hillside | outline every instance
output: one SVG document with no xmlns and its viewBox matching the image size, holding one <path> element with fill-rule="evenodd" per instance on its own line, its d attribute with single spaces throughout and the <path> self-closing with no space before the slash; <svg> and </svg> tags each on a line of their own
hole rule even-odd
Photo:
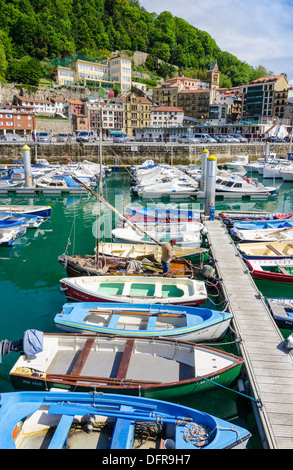
<svg viewBox="0 0 293 470">
<path fill-rule="evenodd" d="M 264 67 L 253 68 L 228 52 L 222 51 L 208 33 L 195 28 L 184 20 L 166 11 L 158 15 L 148 12 L 135 0 L 0 0 L 0 79 L 33 85 L 38 84 L 41 75 L 51 77 L 55 70 L 50 61 L 78 54 L 83 54 L 93 59 L 105 57 L 112 51 L 121 50 L 148 52 L 149 57 L 146 65 L 150 71 L 155 71 L 164 77 L 172 75 L 174 71 L 169 65 L 158 67 L 157 58 L 169 64 L 178 66 L 180 71 L 189 77 L 203 75 L 213 61 L 217 61 L 222 74 L 222 86 L 233 86 L 246 83 L 253 79 L 266 74 Z"/>
</svg>

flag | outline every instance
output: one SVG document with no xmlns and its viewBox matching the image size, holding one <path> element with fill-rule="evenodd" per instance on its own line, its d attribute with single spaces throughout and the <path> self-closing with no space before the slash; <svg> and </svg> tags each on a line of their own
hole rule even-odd
<svg viewBox="0 0 293 470">
<path fill-rule="evenodd" d="M 105 97 L 106 90 L 102 87 L 100 85 L 99 89 L 99 93 L 100 97 Z"/>
</svg>

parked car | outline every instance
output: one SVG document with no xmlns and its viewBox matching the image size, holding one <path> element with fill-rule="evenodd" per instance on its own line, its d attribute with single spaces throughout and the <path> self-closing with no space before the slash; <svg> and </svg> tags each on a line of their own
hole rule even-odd
<svg viewBox="0 0 293 470">
<path fill-rule="evenodd" d="M 235 138 L 229 135 L 222 135 L 222 136 L 225 140 L 226 143 L 240 143 L 238 142 L 240 141 Z"/>
<path fill-rule="evenodd" d="M 125 143 L 130 141 L 130 137 L 126 135 L 122 136 L 122 135 L 120 136 L 114 136 L 113 139 L 113 143 Z"/>
<path fill-rule="evenodd" d="M 22 141 L 23 139 L 23 137 L 15 133 L 7 133 L 5 137 L 5 140 L 8 141 Z"/>
<path fill-rule="evenodd" d="M 69 136 L 67 133 L 59 133 L 57 136 L 57 142 L 64 142 L 68 140 Z"/>
<path fill-rule="evenodd" d="M 243 136 L 240 134 L 230 134 L 230 135 L 238 140 L 240 141 L 238 142 L 244 143 L 248 142 L 248 139 Z"/>
<path fill-rule="evenodd" d="M 262 139 L 265 142 L 275 142 L 280 143 L 285 142 L 285 139 L 280 138 L 275 136 L 269 136 Z"/>
<path fill-rule="evenodd" d="M 77 142 L 82 142 L 80 141 L 87 142 L 94 142 L 97 138 L 97 137 L 94 131 L 80 131 L 77 136 L 76 139 Z"/>
<path fill-rule="evenodd" d="M 209 134 L 204 134 L 204 136 L 205 136 L 207 140 L 206 142 L 209 143 L 217 143 L 217 142 L 215 138 L 210 136 Z"/>
<path fill-rule="evenodd" d="M 219 135 L 214 135 L 213 137 L 216 141 L 218 143 L 222 143 L 226 142 L 226 140 L 223 136 Z"/>
<path fill-rule="evenodd" d="M 50 133 L 46 132 L 41 132 L 37 134 L 37 141 L 40 142 L 50 142 L 52 141 L 52 137 L 51 137 Z"/>
<path fill-rule="evenodd" d="M 185 136 L 181 136 L 178 141 L 178 142 L 182 143 L 193 144 L 200 143 L 200 140 L 193 137 Z"/>
</svg>

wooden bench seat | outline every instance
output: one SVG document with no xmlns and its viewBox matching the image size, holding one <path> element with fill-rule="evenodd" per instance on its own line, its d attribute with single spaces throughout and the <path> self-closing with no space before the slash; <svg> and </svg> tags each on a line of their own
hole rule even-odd
<svg viewBox="0 0 293 470">
<path fill-rule="evenodd" d="M 87 339 L 83 347 L 83 348 L 77 358 L 69 375 L 80 375 L 83 368 L 88 357 L 92 347 L 95 341 L 95 339 Z"/>
<path fill-rule="evenodd" d="M 127 340 L 124 349 L 120 363 L 116 378 L 119 379 L 125 379 L 127 374 L 128 369 L 134 345 L 134 340 Z"/>
</svg>

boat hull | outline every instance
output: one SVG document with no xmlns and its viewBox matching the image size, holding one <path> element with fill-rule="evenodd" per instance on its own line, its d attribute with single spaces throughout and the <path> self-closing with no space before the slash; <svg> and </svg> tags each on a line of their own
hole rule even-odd
<svg viewBox="0 0 293 470">
<path fill-rule="evenodd" d="M 85 302 L 113 302 L 113 299 L 108 300 L 101 296 L 97 295 L 90 294 L 86 292 L 77 289 L 62 282 L 61 283 L 61 288 L 65 295 L 67 299 L 71 300 L 75 300 Z M 195 306 L 205 302 L 207 298 L 201 298 L 201 299 L 190 301 L 179 300 L 175 301 L 169 301 L 167 302 L 176 305 L 184 305 Z M 149 298 L 145 300 L 148 303 L 161 303 L 163 299 L 154 299 L 153 301 Z M 116 301 L 125 302 L 127 300 L 120 299 L 115 299 Z M 143 302 L 140 298 L 138 302 Z M 127 299 L 128 303 L 131 299 Z M 166 298 L 164 301 L 166 302 Z"/>
</svg>

